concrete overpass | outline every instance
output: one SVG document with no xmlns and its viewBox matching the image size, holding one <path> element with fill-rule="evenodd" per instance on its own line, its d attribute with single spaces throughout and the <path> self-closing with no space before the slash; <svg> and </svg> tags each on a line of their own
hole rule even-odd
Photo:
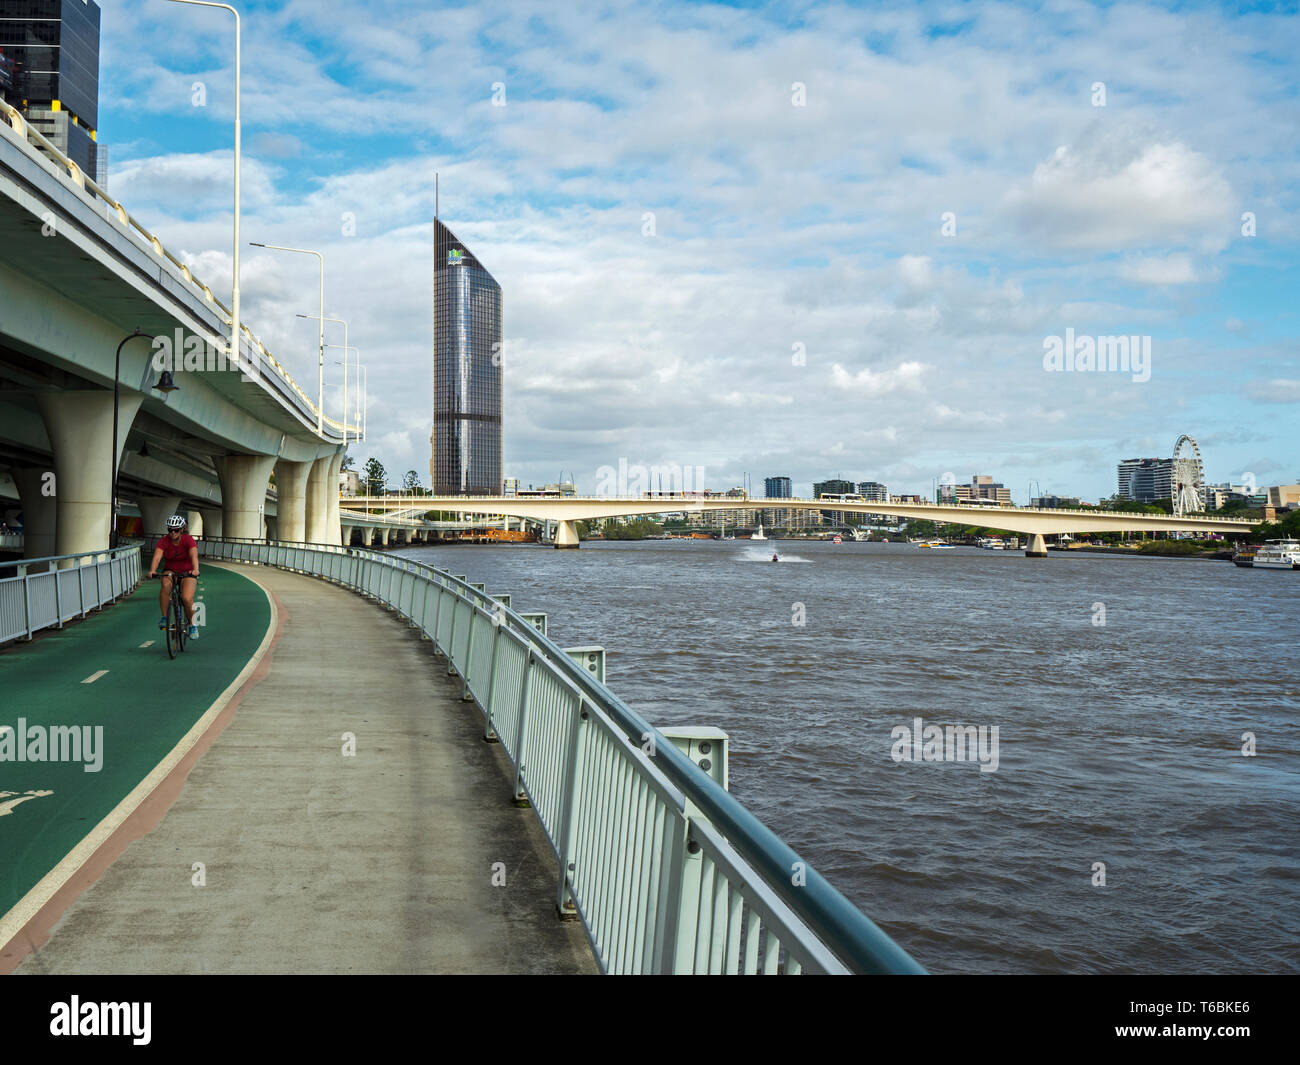
<svg viewBox="0 0 1300 1065">
<path fill-rule="evenodd" d="M 274 534 L 283 539 L 337 542 L 340 528 L 337 498 L 338 468 L 355 430 L 325 416 L 246 326 L 232 346 L 230 313 L 205 285 L 117 202 L 100 189 L 7 105 L 0 103 L 0 465 L 11 473 L 24 512 L 28 558 L 103 550 L 108 543 L 115 412 L 118 420 L 119 498 L 136 500 L 149 528 L 160 528 L 165 514 L 181 508 L 200 513 L 208 534 L 261 538 L 270 515 Z M 117 346 L 137 329 L 144 335 L 122 346 L 116 409 L 112 400 Z M 172 371 L 176 391 L 160 391 L 160 368 Z M 272 473 L 279 491 L 267 494 Z"/>
<path fill-rule="evenodd" d="M 1255 523 L 1247 520 L 1196 516 L 1176 517 L 1160 514 L 1132 514 L 1114 511 L 1053 509 L 920 503 L 844 502 L 835 500 L 706 498 L 661 496 L 650 498 L 476 496 L 395 497 L 356 497 L 352 505 L 382 510 L 386 504 L 468 514 L 499 515 L 558 522 L 556 548 L 578 548 L 577 522 L 607 517 L 756 509 L 798 509 L 886 515 L 1026 533 L 1031 538 L 1027 552 L 1032 558 L 1045 554 L 1044 535 L 1083 532 L 1195 532 L 1248 533 Z"/>
</svg>

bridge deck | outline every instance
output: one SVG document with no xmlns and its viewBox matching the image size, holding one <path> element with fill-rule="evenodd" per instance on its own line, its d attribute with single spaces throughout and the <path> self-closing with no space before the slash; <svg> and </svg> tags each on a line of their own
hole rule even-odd
<svg viewBox="0 0 1300 1065">
<path fill-rule="evenodd" d="M 115 861 L 99 853 L 73 883 L 94 882 L 59 916 L 46 910 L 0 955 L 0 969 L 7 969 L 35 942 L 18 973 L 220 973 L 595 972 L 581 928 L 554 917 L 554 861 L 530 811 L 511 806 L 504 756 L 481 740 L 481 724 L 426 643 L 370 602 L 319 581 L 272 570 L 207 566 L 207 626 L 200 641 L 173 663 L 157 645 L 139 652 L 134 684 L 119 684 L 103 714 L 123 721 L 153 700 L 168 678 L 193 678 L 198 665 L 217 658 L 224 633 L 252 629 L 260 639 L 267 626 L 236 601 L 252 578 L 277 599 L 279 632 L 264 661 L 223 716 L 229 720 L 185 777 L 184 762 L 120 831 L 133 838 Z M 38 642 L 31 652 L 94 633 L 125 649 L 157 635 L 154 596 L 148 586 L 110 612 Z M 44 835 L 51 816 L 36 798 L 0 821 L 0 835 L 37 816 Z M 107 744 L 104 772 L 83 775 L 90 793 L 107 785 L 114 751 L 142 739 L 118 735 Z M 45 681 L 71 689 L 66 663 Z M 356 757 L 340 753 L 346 731 L 356 734 Z M 206 886 L 192 886 L 194 862 L 205 865 Z M 492 886 L 493 864 L 505 865 L 505 886 Z M 69 723 L 88 719 L 69 708 L 60 716 Z M 74 683 L 92 669 L 79 658 Z M 21 657 L 0 666 L 21 673 Z M 9 699 L 1 725 L 16 714 Z"/>
</svg>

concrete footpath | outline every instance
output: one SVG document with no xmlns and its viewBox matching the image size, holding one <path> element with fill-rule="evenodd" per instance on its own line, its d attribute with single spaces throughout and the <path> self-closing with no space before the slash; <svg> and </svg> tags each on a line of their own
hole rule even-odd
<svg viewBox="0 0 1300 1065">
<path fill-rule="evenodd" d="M 595 973 L 596 967 L 580 925 L 555 917 L 555 863 L 532 811 L 511 805 L 509 764 L 498 746 L 482 742 L 482 716 L 446 675 L 446 663 L 404 622 L 360 596 L 315 579 L 262 567 L 234 567 L 269 591 L 277 605 L 279 633 L 261 666 L 236 697 L 224 728 L 183 778 L 159 789 L 162 802 L 174 800 L 154 829 L 134 840 L 71 905 L 17 973 Z M 345 755 L 346 733 L 355 736 L 355 756 Z M 218 603 L 209 602 L 209 626 L 218 623 Z"/>
</svg>

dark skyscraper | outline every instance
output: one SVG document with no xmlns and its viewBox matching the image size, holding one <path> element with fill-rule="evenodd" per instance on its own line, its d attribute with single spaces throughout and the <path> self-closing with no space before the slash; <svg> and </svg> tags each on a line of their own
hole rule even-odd
<svg viewBox="0 0 1300 1065">
<path fill-rule="evenodd" d="M 100 8 L 91 0 L 0 0 L 0 94 L 92 180 L 97 176 L 98 79 L 99 69 Z"/>
<path fill-rule="evenodd" d="M 500 286 L 464 244 L 438 218 L 434 221 L 434 410 L 430 470 L 434 494 L 498 495 L 502 490 L 502 320 Z"/>
</svg>

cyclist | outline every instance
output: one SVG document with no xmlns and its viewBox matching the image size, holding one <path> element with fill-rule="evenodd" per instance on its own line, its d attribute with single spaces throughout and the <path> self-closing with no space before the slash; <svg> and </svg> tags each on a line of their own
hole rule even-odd
<svg viewBox="0 0 1300 1065">
<path fill-rule="evenodd" d="M 164 562 L 159 602 L 162 615 L 158 627 L 166 630 L 172 579 L 181 579 L 181 595 L 188 621 L 188 638 L 193 640 L 198 638 L 198 629 L 194 622 L 195 613 L 194 598 L 199 570 L 196 541 L 186 533 L 187 522 L 185 516 L 176 513 L 167 519 L 167 534 L 159 540 L 154 551 L 148 577 L 153 578 L 160 562 Z"/>
</svg>

